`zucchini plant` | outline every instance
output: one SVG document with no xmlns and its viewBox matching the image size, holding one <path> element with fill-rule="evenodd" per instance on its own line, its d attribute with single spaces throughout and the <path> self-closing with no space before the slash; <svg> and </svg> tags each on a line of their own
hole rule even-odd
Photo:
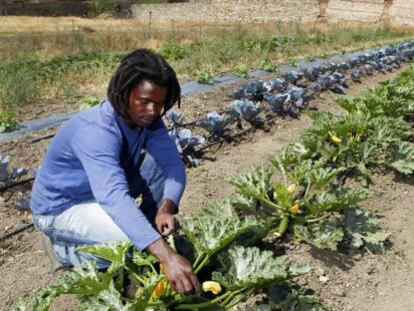
<svg viewBox="0 0 414 311">
<path fill-rule="evenodd" d="M 367 91 L 361 96 L 352 98 L 344 97 L 340 97 L 337 99 L 337 103 L 348 112 L 359 111 L 368 112 L 373 116 L 383 116 L 395 118 L 403 117 L 405 120 L 412 118 L 414 111 L 414 83 L 412 80 L 414 77 L 414 68 L 411 68 L 404 72 L 395 80 L 383 82 L 380 86 Z"/>
<path fill-rule="evenodd" d="M 401 118 L 394 118 L 383 116 L 372 116 L 369 112 L 355 111 L 342 116 L 336 116 L 329 113 L 322 113 L 310 114 L 314 120 L 314 124 L 305 132 L 300 142 L 287 147 L 291 162 L 289 166 L 294 166 L 296 162 L 305 159 L 309 159 L 313 161 L 319 161 L 328 167 L 345 169 L 342 176 L 352 176 L 367 185 L 371 182 L 372 169 L 390 168 L 404 174 L 412 174 L 414 170 L 414 146 L 410 141 L 414 135 L 410 125 Z"/>
<path fill-rule="evenodd" d="M 252 295 L 273 284 L 284 284 L 291 279 L 309 272 L 311 268 L 291 261 L 286 257 L 276 257 L 269 251 L 263 251 L 256 247 L 247 247 L 240 245 L 239 239 L 242 235 L 259 229 L 257 222 L 253 217 L 241 219 L 230 210 L 225 217 L 217 218 L 207 212 L 213 210 L 208 208 L 184 220 L 183 225 L 184 235 L 171 240 L 170 244 L 180 253 L 192 261 L 194 270 L 203 284 L 203 293 L 199 295 L 183 295 L 174 291 L 168 282 L 161 266 L 153 256 L 134 250 L 130 242 L 119 244 L 107 242 L 103 245 L 94 245 L 81 247 L 77 250 L 107 260 L 110 264 L 106 271 L 98 270 L 94 261 L 89 261 L 85 265 L 74 268 L 73 272 L 56 279 L 54 283 L 39 290 L 35 297 L 31 310 L 39 311 L 48 310 L 52 302 L 62 294 L 76 295 L 80 302 L 79 310 L 129 310 L 227 310 Z M 125 295 L 124 286 L 127 279 L 134 285 L 135 289 L 132 297 Z M 13 310 L 30 310 L 29 305 L 23 300 L 19 300 Z"/>
<path fill-rule="evenodd" d="M 373 196 L 373 192 L 363 188 L 353 188 L 339 185 L 336 181 L 344 169 L 324 167 L 323 162 L 314 162 L 310 160 L 306 160 L 296 163 L 292 169 L 287 167 L 289 157 L 285 152 L 272 157 L 271 161 L 275 170 L 281 172 L 283 176 L 283 182 L 273 182 L 274 171 L 263 166 L 255 168 L 248 172 L 230 179 L 230 183 L 236 187 L 236 194 L 232 199 L 233 206 L 238 209 L 242 209 L 244 213 L 256 215 L 260 219 L 267 219 L 261 222 L 264 231 L 273 231 L 276 226 L 276 236 L 282 236 L 290 232 L 296 240 L 310 243 L 318 247 L 336 250 L 339 243 L 345 239 L 346 233 L 343 214 L 348 208 L 356 206 L 360 202 Z M 383 245 L 387 237 L 377 243 Z M 361 247 L 366 245 L 362 242 Z"/>
</svg>

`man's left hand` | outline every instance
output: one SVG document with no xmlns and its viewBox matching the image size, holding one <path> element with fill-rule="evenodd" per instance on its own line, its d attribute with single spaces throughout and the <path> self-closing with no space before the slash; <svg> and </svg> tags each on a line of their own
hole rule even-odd
<svg viewBox="0 0 414 311">
<path fill-rule="evenodd" d="M 158 210 L 155 218 L 155 222 L 157 229 L 163 236 L 167 236 L 177 230 L 178 224 L 175 215 L 177 209 L 174 203 L 170 200 L 166 199 L 161 204 Z"/>
</svg>

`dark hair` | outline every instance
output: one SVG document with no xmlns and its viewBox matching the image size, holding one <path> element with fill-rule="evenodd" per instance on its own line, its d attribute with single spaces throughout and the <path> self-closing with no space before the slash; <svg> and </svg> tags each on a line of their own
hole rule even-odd
<svg viewBox="0 0 414 311">
<path fill-rule="evenodd" d="M 176 102 L 180 108 L 181 98 L 181 89 L 177 79 L 176 74 L 169 64 L 159 55 L 147 49 L 137 49 L 124 57 L 112 77 L 107 90 L 107 96 L 116 112 L 122 117 L 128 117 L 128 106 L 130 93 L 142 80 L 147 80 L 160 86 L 167 88 L 167 96 L 164 107 L 163 114 L 173 107 Z"/>
</svg>

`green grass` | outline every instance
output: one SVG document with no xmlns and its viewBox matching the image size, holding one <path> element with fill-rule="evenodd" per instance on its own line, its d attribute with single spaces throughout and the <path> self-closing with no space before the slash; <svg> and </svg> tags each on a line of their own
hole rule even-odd
<svg viewBox="0 0 414 311">
<path fill-rule="evenodd" d="M 10 62 L 0 64 L 0 99 L 1 107 L 6 110 L 16 110 L 23 106 L 35 103 L 49 97 L 62 97 L 66 100 L 70 100 L 75 101 L 72 97 L 77 95 L 77 85 L 76 81 L 94 81 L 99 82 L 108 77 L 114 70 L 124 53 L 88 53 L 62 58 L 57 58 L 49 60 L 33 60 Z"/>
<path fill-rule="evenodd" d="M 129 50 L 139 47 L 153 48 L 154 40 L 161 46 L 155 50 L 164 55 L 176 71 L 181 82 L 197 78 L 207 67 L 212 76 L 239 71 L 244 68 L 260 68 L 263 64 L 262 60 L 266 60 L 267 64 L 296 63 L 297 59 L 304 57 L 311 58 L 389 43 L 414 36 L 414 30 L 392 28 L 388 26 L 332 26 L 326 29 L 318 27 L 284 26 L 279 23 L 275 25 L 259 28 L 238 26 L 226 28 L 199 28 L 190 32 L 177 30 L 167 31 L 138 29 L 137 32 L 111 30 L 89 34 L 74 29 L 69 32 L 58 32 L 46 35 L 39 33 L 32 36 L 13 34 L 19 45 L 10 40 L 10 44 L 0 45 L 0 109 L 19 112 L 29 105 L 58 99 L 68 102 L 74 102 L 86 95 L 104 95 L 87 93 L 81 88 L 87 86 L 97 86 L 103 89 L 122 56 Z"/>
</svg>

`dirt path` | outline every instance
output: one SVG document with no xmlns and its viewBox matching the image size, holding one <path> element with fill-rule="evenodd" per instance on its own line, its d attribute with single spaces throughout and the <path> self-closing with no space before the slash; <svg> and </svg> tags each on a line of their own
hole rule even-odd
<svg viewBox="0 0 414 311">
<path fill-rule="evenodd" d="M 398 183 L 392 180 L 392 176 L 376 176 L 374 189 L 380 191 L 382 195 L 366 203 L 368 208 L 384 211 L 384 228 L 391 232 L 394 245 L 385 255 L 377 256 L 359 254 L 349 255 L 316 250 L 304 245 L 292 247 L 289 252 L 300 261 L 312 263 L 315 267 L 322 267 L 301 282 L 316 290 L 317 295 L 336 310 L 359 310 L 363 311 L 374 310 L 414 310 L 414 274 L 412 270 L 414 266 L 414 243 L 412 239 L 414 228 L 410 223 L 414 212 L 411 207 L 414 197 L 414 186 L 406 183 Z M 278 120 L 269 133 L 258 131 L 236 145 L 228 145 L 208 153 L 206 156 L 216 161 L 205 161 L 201 167 L 189 170 L 187 189 L 182 201 L 181 210 L 183 214 L 204 204 L 223 197 L 232 191 L 231 185 L 226 184 L 225 179 L 256 164 L 264 163 L 270 154 L 278 150 L 284 145 L 295 141 L 310 124 L 310 119 L 304 115 L 298 120 Z M 1 243 L 2 253 L 0 260 L 0 274 L 2 278 L 0 285 L 0 310 L 7 310 L 21 296 L 32 296 L 37 289 L 52 280 L 47 271 L 47 262 L 41 251 L 40 234 L 32 230 Z M 27 155 L 27 138 L 13 146 L 1 146 L 0 154 L 6 147 L 23 162 L 38 162 L 41 152 L 34 150 L 35 160 Z M 6 202 L 0 209 L 0 225 L 6 222 L 15 222 L 23 216 L 18 212 L 11 210 Z M 386 76 L 378 76 L 352 88 L 349 95 L 358 95 L 362 89 L 375 85 L 380 81 L 393 78 L 396 74 L 390 74 Z M 324 97 L 313 104 L 322 110 L 337 111 L 331 95 L 325 93 Z M 69 310 L 74 306 L 71 300 L 63 299 L 55 310 Z M 319 274 L 327 275 L 329 281 L 323 284 L 319 280 Z M 44 152 L 45 145 L 40 148 Z"/>
</svg>

